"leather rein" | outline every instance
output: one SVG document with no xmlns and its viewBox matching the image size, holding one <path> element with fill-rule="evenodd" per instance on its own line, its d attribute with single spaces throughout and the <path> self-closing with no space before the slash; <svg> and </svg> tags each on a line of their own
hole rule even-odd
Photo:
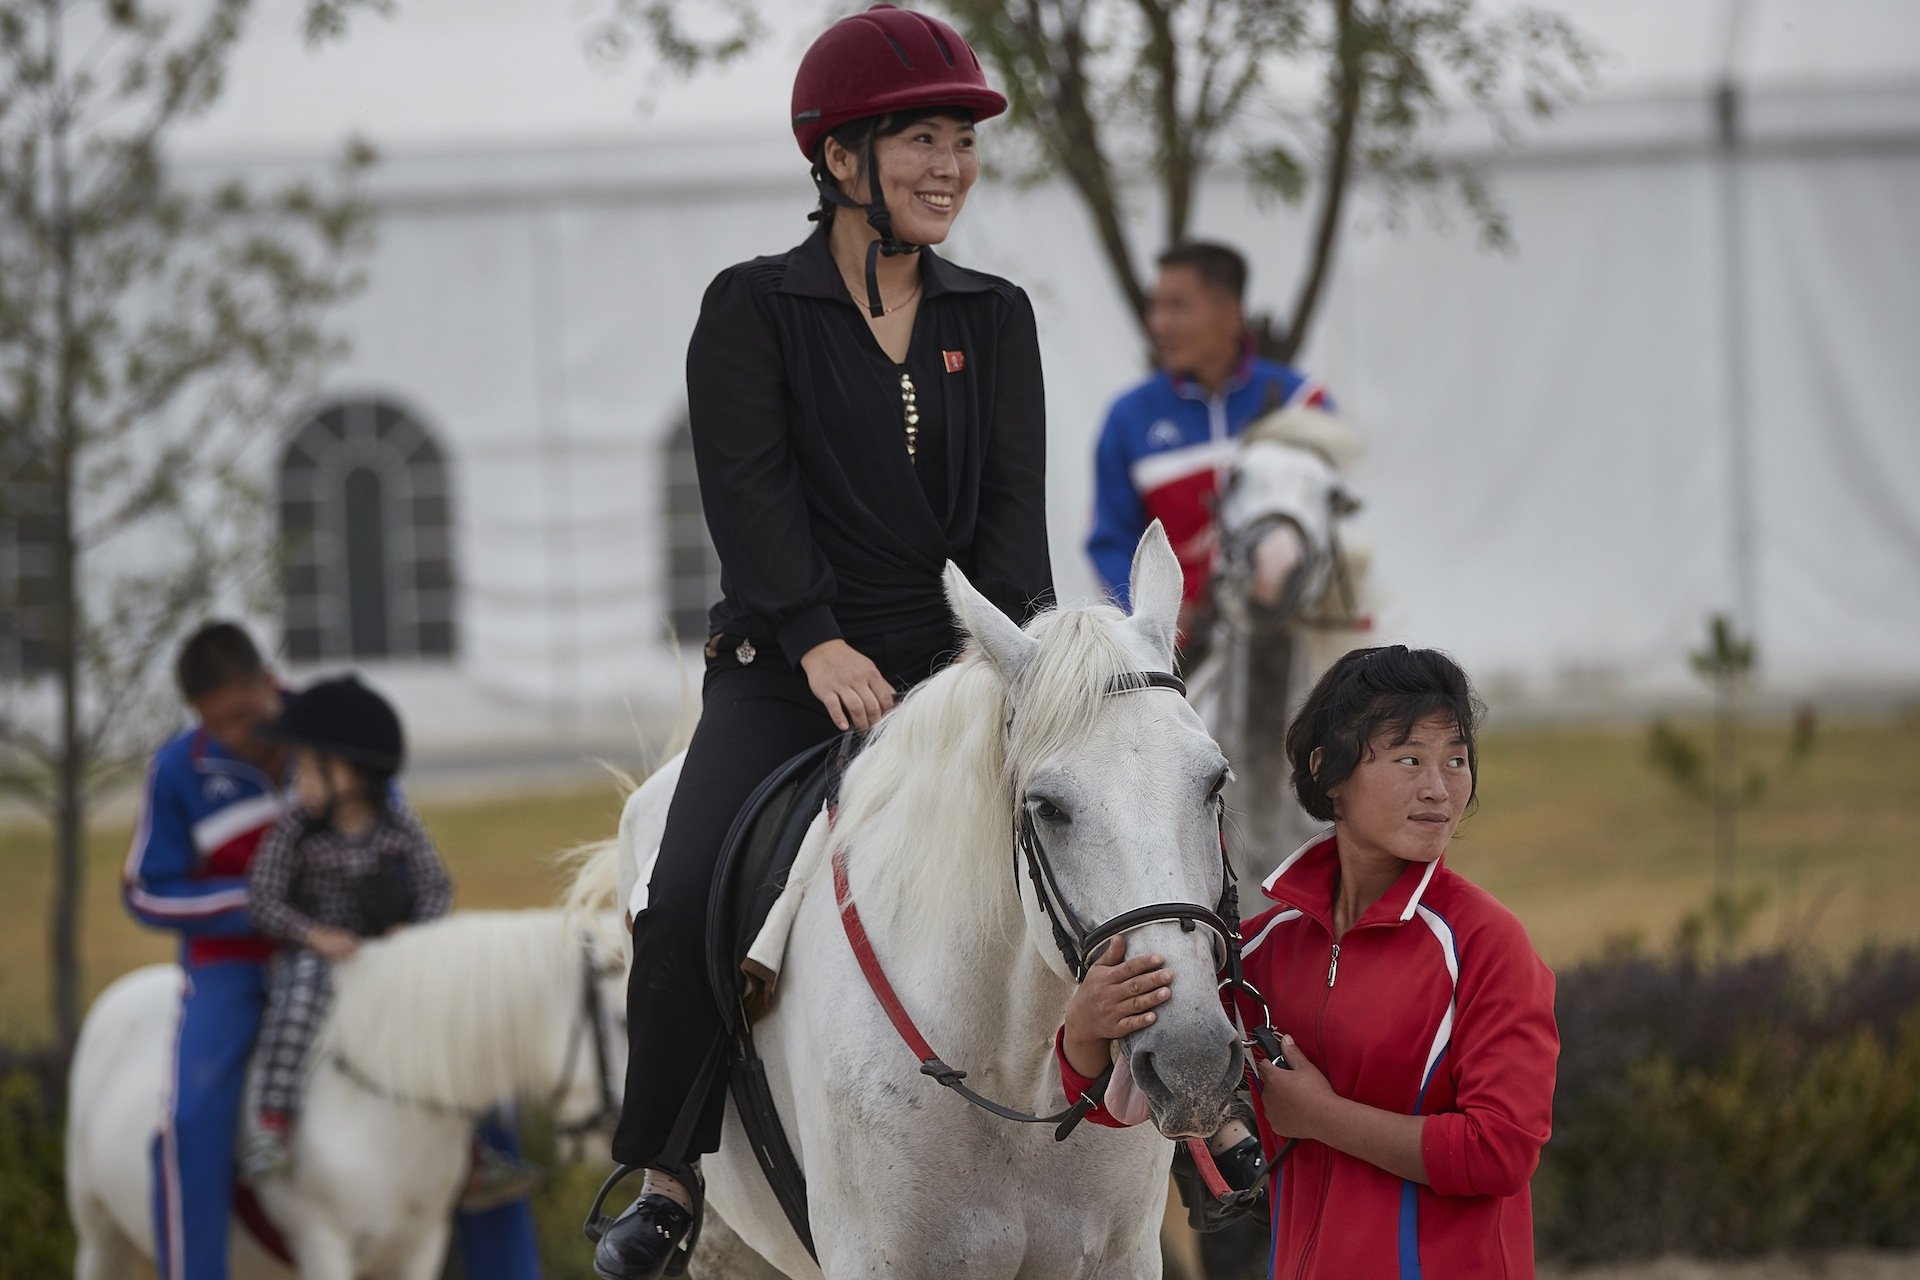
<svg viewBox="0 0 1920 1280">
<path fill-rule="evenodd" d="M 1111 939 L 1153 923 L 1178 922 L 1187 933 L 1203 925 L 1216 936 L 1226 977 L 1220 986 L 1249 990 L 1240 975 L 1240 943 L 1236 888 L 1221 827 L 1221 857 L 1224 870 L 1223 895 L 1216 908 L 1188 902 L 1162 902 L 1129 909 L 1089 928 L 1066 899 L 1027 806 L 1016 799 L 1014 873 L 1017 887 L 1023 861 L 1040 906 L 1051 926 L 1055 945 L 1077 980 L 1082 980 Z M 832 861 L 835 894 L 844 931 L 866 981 L 902 1040 L 921 1063 L 920 1071 L 976 1107 L 1015 1123 L 1055 1125 L 1055 1141 L 1063 1141 L 1102 1100 L 1113 1070 L 1111 1062 L 1077 1102 L 1049 1115 L 1037 1116 L 988 1099 L 964 1084 L 967 1073 L 946 1063 L 923 1037 L 889 982 L 861 920 L 848 882 L 845 848 L 836 848 Z M 1142 671 L 1119 674 L 1108 684 L 1105 696 L 1165 689 L 1186 697 L 1186 684 L 1171 673 Z"/>
<path fill-rule="evenodd" d="M 558 1081 L 551 1095 L 551 1106 L 556 1106 L 569 1090 L 576 1070 L 583 1042 L 590 1044 L 595 1071 L 598 1097 L 596 1110 L 579 1120 L 563 1124 L 555 1117 L 554 1132 L 559 1137 L 577 1138 L 596 1131 L 610 1130 L 620 1117 L 622 1108 L 615 1092 L 606 1013 L 597 990 L 599 976 L 590 949 L 584 961 L 582 993 L 578 1025 L 584 1024 L 588 1034 L 584 1037 L 576 1032 L 570 1036 L 567 1052 Z"/>
</svg>

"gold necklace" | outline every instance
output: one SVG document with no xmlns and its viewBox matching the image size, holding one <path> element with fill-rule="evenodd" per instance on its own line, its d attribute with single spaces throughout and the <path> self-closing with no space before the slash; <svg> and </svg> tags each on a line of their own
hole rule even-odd
<svg viewBox="0 0 1920 1280">
<path fill-rule="evenodd" d="M 922 290 L 922 282 L 917 281 L 913 289 L 905 298 L 890 306 L 883 304 L 881 318 L 895 313 L 914 302 L 919 296 Z M 852 283 L 847 282 L 850 296 L 859 297 L 864 291 L 864 285 L 857 290 Z"/>
<path fill-rule="evenodd" d="M 917 282 L 914 288 L 907 297 L 890 307 L 883 306 L 883 317 L 894 313 L 913 303 L 919 296 L 921 292 L 921 285 Z"/>
</svg>

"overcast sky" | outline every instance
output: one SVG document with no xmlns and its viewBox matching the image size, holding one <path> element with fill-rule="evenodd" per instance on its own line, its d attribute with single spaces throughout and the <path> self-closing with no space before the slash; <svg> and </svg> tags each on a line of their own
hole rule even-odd
<svg viewBox="0 0 1920 1280">
<path fill-rule="evenodd" d="M 308 152 L 329 149 L 351 130 L 396 149 L 507 145 L 659 136 L 748 137 L 783 133 L 793 68 L 811 35 L 847 5 L 830 0 L 797 0 L 764 6 L 775 18 L 770 35 L 752 56 L 732 68 L 682 81 L 639 60 L 611 69 L 593 66 L 583 48 L 596 0 L 399 0 L 395 16 L 359 15 L 345 41 L 310 50 L 299 40 L 301 0 L 261 0 L 220 104 L 183 139 L 188 151 L 203 154 Z M 1744 0 L 1750 7 L 1739 62 L 1752 83 L 1785 85 L 1920 84 L 1920 0 Z M 1561 0 L 1551 5 L 1570 16 L 1607 54 L 1599 98 L 1696 90 L 1716 80 L 1726 52 L 1730 0 Z"/>
</svg>

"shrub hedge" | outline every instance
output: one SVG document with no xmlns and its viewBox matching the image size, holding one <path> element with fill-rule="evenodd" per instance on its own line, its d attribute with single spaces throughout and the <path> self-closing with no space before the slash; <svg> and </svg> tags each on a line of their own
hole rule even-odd
<svg viewBox="0 0 1920 1280">
<path fill-rule="evenodd" d="M 1662 958 L 1622 951 L 1560 972 L 1557 1008 L 1563 1047 L 1555 1101 L 1555 1132 L 1534 1185 L 1540 1254 L 1578 1262 L 1680 1253 L 1711 1257 L 1856 1245 L 1907 1248 L 1920 1245 L 1920 950 L 1868 948 L 1839 972 L 1824 972 L 1780 950 L 1711 962 L 1684 948 Z"/>
<path fill-rule="evenodd" d="M 0 1046 L 0 1277 L 54 1277 L 71 1274 L 74 1244 L 65 1204 L 63 1173 L 64 1107 L 64 1063 L 51 1053 L 16 1053 Z"/>
</svg>

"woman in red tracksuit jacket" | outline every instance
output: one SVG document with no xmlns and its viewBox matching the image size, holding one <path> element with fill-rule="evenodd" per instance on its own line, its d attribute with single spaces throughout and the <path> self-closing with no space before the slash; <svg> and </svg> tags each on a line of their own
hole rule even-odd
<svg viewBox="0 0 1920 1280">
<path fill-rule="evenodd" d="M 1443 854 L 1474 792 L 1478 706 L 1463 671 L 1442 653 L 1395 646 L 1348 653 L 1318 684 L 1287 735 L 1295 786 L 1306 810 L 1334 825 L 1287 860 L 1263 885 L 1274 904 L 1243 928 L 1245 978 L 1268 999 L 1290 1071 L 1261 1061 L 1256 1102 L 1263 1148 L 1272 1159 L 1289 1138 L 1299 1140 L 1274 1175 L 1272 1276 L 1278 1277 L 1532 1277 L 1534 1265 L 1529 1181 L 1549 1132 L 1558 1038 L 1553 1015 L 1553 980 L 1516 918 L 1490 895 L 1444 865 Z M 1058 1042 L 1063 1082 L 1075 1100 L 1105 1065 L 1111 1040 L 1148 1025 L 1171 980 L 1154 955 L 1125 958 L 1117 947 L 1074 994 Z M 1236 1011 L 1251 1024 L 1264 1013 L 1242 995 Z"/>
</svg>

